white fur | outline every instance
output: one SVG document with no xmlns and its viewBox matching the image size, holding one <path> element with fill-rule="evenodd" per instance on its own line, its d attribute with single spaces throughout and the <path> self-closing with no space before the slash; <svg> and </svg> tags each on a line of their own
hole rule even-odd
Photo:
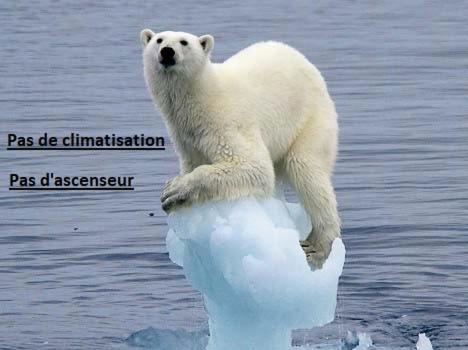
<svg viewBox="0 0 468 350">
<path fill-rule="evenodd" d="M 181 174 L 168 184 L 162 195 L 163 209 L 170 210 L 177 206 L 208 200 L 233 199 L 245 196 L 267 196 L 273 193 L 276 178 L 288 180 L 297 192 L 303 205 L 311 217 L 314 229 L 303 247 L 309 259 L 319 267 L 328 255 L 334 238 L 340 236 L 340 225 L 333 188 L 330 179 L 336 156 L 338 127 L 335 108 L 320 72 L 300 53 L 287 45 L 276 42 L 261 42 L 248 47 L 220 64 L 211 63 L 210 56 L 214 41 L 210 35 L 199 37 L 181 32 L 164 32 L 156 34 L 148 30 L 141 33 L 145 78 L 154 101 L 161 111 L 180 158 Z M 176 65 L 166 68 L 160 64 L 160 49 L 167 45 L 175 50 Z M 188 41 L 188 46 L 181 45 L 181 40 Z M 161 44 L 156 43 L 159 38 L 163 39 Z"/>
</svg>

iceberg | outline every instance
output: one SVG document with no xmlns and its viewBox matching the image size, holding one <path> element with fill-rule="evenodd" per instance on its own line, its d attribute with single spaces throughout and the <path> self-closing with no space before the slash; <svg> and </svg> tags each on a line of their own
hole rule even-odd
<svg viewBox="0 0 468 350">
<path fill-rule="evenodd" d="M 416 349 L 419 350 L 433 350 L 432 344 L 431 343 L 429 339 L 425 334 L 426 333 L 420 333 L 418 336 L 418 340 L 416 345 Z"/>
<path fill-rule="evenodd" d="M 148 328 L 135 332 L 125 339 L 126 344 L 130 346 L 149 349 L 170 350 L 202 350 L 206 347 L 208 335 L 206 331 L 199 331 L 189 332 L 185 330 L 156 329 L 152 327 L 148 327 Z"/>
<path fill-rule="evenodd" d="M 229 202 L 211 202 L 177 210 L 168 216 L 169 230 L 166 241 L 170 259 L 178 265 L 183 267 L 186 277 L 193 286 L 202 293 L 209 320 L 209 338 L 206 350 L 285 350 L 291 348 L 291 331 L 300 328 L 310 328 L 325 325 L 334 319 L 338 284 L 345 258 L 345 248 L 340 238 L 335 240 L 330 255 L 321 269 L 315 270 L 309 266 L 298 241 L 306 238 L 312 226 L 305 212 L 299 204 L 289 203 L 277 198 L 262 199 L 246 198 Z"/>
<path fill-rule="evenodd" d="M 291 330 L 318 327 L 333 321 L 335 312 L 338 283 L 345 259 L 345 248 L 340 238 L 334 241 L 331 253 L 321 269 L 315 270 L 308 265 L 298 241 L 307 237 L 313 226 L 301 205 L 275 197 L 262 200 L 247 198 L 230 202 L 211 202 L 177 210 L 168 216 L 169 230 L 166 241 L 170 259 L 182 268 L 191 285 L 202 293 L 209 320 L 208 329 L 191 331 L 148 328 L 135 332 L 125 339 L 127 345 L 146 349 L 171 350 L 294 350 L 396 350 L 396 347 L 375 346 L 369 334 L 358 332 L 348 332 L 344 338 L 325 344 L 302 344 L 298 347 L 291 345 Z M 416 350 L 433 350 L 430 340 L 422 332 L 416 345 Z M 401 350 L 414 350 L 414 347 L 397 348 Z"/>
<path fill-rule="evenodd" d="M 180 329 L 176 330 L 157 329 L 148 326 L 148 328 L 135 332 L 125 339 L 126 344 L 133 347 L 156 350 L 205 350 L 208 342 L 209 333 L 206 330 L 188 331 Z M 354 331 L 348 331 L 346 336 L 340 340 L 331 340 L 327 343 L 311 345 L 291 346 L 288 350 L 298 349 L 299 350 L 414 350 L 414 347 L 374 346 L 371 338 L 368 334 Z M 419 335 L 418 343 L 416 345 L 416 350 L 433 350 L 430 340 L 423 333 Z"/>
</svg>

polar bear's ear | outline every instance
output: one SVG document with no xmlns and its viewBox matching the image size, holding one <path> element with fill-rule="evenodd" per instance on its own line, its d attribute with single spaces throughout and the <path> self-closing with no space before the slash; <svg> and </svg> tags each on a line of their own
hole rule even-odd
<svg viewBox="0 0 468 350">
<path fill-rule="evenodd" d="M 212 50 L 214 45 L 214 40 L 213 36 L 209 35 L 204 35 L 199 37 L 199 41 L 205 53 L 209 54 Z"/>
<path fill-rule="evenodd" d="M 150 42 L 151 38 L 156 34 L 151 30 L 149 29 L 145 29 L 141 31 L 140 36 L 140 40 L 143 47 L 147 47 L 145 46 Z"/>
</svg>

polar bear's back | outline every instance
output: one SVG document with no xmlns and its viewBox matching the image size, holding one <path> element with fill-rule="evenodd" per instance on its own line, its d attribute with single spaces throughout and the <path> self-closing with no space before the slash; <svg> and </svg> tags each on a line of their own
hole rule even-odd
<svg viewBox="0 0 468 350">
<path fill-rule="evenodd" d="M 247 78 L 250 77 L 254 78 L 265 77 L 279 77 L 283 76 L 287 78 L 301 77 L 309 79 L 314 83 L 320 85 L 324 82 L 320 73 L 313 64 L 308 61 L 305 56 L 295 49 L 283 43 L 272 41 L 267 41 L 254 44 L 240 51 L 228 59 L 222 64 L 225 69 L 230 70 Z"/>
<path fill-rule="evenodd" d="M 333 104 L 327 90 L 325 82 L 320 73 L 300 52 L 289 46 L 278 42 L 269 41 L 257 43 L 242 50 L 221 64 L 216 65 L 219 74 L 222 78 L 225 89 L 233 100 L 238 115 L 245 115 L 250 119 L 254 117 L 258 124 L 273 160 L 281 156 L 290 146 L 292 142 L 308 120 L 313 119 L 325 128 L 336 123 L 336 117 Z M 284 140 L 278 137 L 280 128 Z"/>
</svg>

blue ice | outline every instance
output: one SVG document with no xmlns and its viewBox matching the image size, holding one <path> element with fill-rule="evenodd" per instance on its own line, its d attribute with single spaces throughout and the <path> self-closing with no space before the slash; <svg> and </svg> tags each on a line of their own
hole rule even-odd
<svg viewBox="0 0 468 350">
<path fill-rule="evenodd" d="M 191 285 L 202 293 L 209 318 L 210 338 L 206 350 L 284 350 L 290 348 L 292 329 L 309 328 L 325 325 L 334 319 L 338 281 L 342 271 L 345 257 L 345 248 L 340 238 L 334 241 L 331 254 L 321 269 L 312 271 L 298 242 L 309 234 L 312 226 L 300 205 L 285 202 L 275 198 L 260 200 L 249 198 L 231 202 L 208 203 L 180 210 L 170 215 L 168 221 L 170 229 L 167 238 L 167 247 L 172 261 L 184 268 L 185 274 Z"/>
</svg>

